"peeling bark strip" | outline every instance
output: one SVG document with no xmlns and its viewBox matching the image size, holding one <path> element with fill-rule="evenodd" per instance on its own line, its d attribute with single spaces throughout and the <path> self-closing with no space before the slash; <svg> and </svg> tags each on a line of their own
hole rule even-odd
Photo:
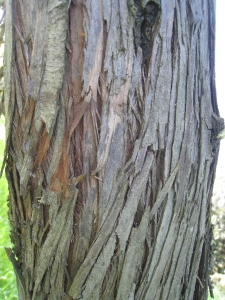
<svg viewBox="0 0 225 300">
<path fill-rule="evenodd" d="M 5 58 L 4 62 L 5 76 L 6 150 L 5 154 L 6 172 L 9 184 L 9 218 L 11 226 L 11 237 L 14 247 L 5 250 L 14 267 L 17 278 L 19 298 L 33 300 L 39 299 L 130 300 L 174 300 L 207 299 L 211 256 L 211 239 L 210 202 L 219 146 L 214 139 L 223 127 L 223 120 L 219 118 L 215 94 L 214 55 L 215 6 L 213 1 L 187 0 L 183 1 L 111 0 L 82 0 L 17 1 L 7 0 Z"/>
</svg>

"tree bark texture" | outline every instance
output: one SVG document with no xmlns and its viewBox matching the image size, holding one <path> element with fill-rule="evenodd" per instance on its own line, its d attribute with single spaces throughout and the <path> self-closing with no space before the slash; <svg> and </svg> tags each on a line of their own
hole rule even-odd
<svg viewBox="0 0 225 300">
<path fill-rule="evenodd" d="M 207 299 L 211 256 L 210 243 L 211 236 L 210 201 L 219 146 L 216 137 L 223 126 L 223 120 L 219 118 L 216 99 L 214 70 L 215 0 L 164 0 L 160 1 L 134 0 L 47 0 L 7 0 L 5 59 L 4 63 L 5 91 L 4 98 L 7 142 L 5 155 L 6 171 L 9 184 L 9 218 L 11 225 L 11 238 L 15 248 L 6 250 L 16 272 L 19 294 L 19 299 L 27 299 L 142 300 Z"/>
</svg>

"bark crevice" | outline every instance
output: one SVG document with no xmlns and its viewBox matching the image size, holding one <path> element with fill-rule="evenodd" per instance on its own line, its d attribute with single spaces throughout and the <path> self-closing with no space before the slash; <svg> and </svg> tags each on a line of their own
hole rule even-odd
<svg viewBox="0 0 225 300">
<path fill-rule="evenodd" d="M 6 148 L 5 153 L 6 174 L 9 182 L 9 217 L 14 248 L 6 250 L 16 272 L 20 299 L 120 299 L 151 300 L 207 299 L 207 286 L 209 282 L 210 256 L 210 202 L 219 146 L 217 135 L 224 125 L 218 114 L 216 100 L 214 76 L 214 2 L 186 1 L 126 0 L 116 1 L 73 1 L 53 0 L 41 3 L 30 0 L 15 2 L 7 0 L 5 59 L 4 63 L 5 75 Z"/>
</svg>

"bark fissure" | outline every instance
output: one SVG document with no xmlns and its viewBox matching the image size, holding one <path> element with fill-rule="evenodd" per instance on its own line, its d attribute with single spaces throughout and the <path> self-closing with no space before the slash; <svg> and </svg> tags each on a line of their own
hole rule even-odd
<svg viewBox="0 0 225 300">
<path fill-rule="evenodd" d="M 9 218 L 11 225 L 11 237 L 14 247 L 6 250 L 15 270 L 18 282 L 19 299 L 79 299 L 90 300 L 117 299 L 142 300 L 207 299 L 207 289 L 210 260 L 210 202 L 219 146 L 216 136 L 223 126 L 223 121 L 219 116 L 216 102 L 214 70 L 214 1 L 202 3 L 198 0 L 175 1 L 139 0 L 104 1 L 98 0 L 75 1 L 51 0 L 43 3 L 32 0 L 16 1 L 7 0 L 5 59 L 5 83 L 6 145 L 5 156 L 6 172 L 9 183 Z"/>
</svg>

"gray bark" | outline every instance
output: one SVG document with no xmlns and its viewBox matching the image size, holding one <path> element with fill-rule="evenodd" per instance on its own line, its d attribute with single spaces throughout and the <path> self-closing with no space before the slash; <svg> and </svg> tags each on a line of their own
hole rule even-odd
<svg viewBox="0 0 225 300">
<path fill-rule="evenodd" d="M 4 102 L 5 106 L 7 145 L 5 154 L 6 172 L 9 184 L 9 216 L 13 249 L 7 249 L 8 255 L 14 266 L 18 283 L 19 299 L 85 299 L 148 300 L 207 299 L 211 258 L 211 241 L 210 202 L 219 146 L 216 136 L 223 126 L 223 120 L 219 118 L 214 81 L 215 0 L 166 0 L 158 1 L 134 0 L 106 1 L 96 0 L 77 1 L 53 0 L 46 1 L 26 0 L 7 0 L 5 58 L 4 62 L 5 89 Z"/>
</svg>

